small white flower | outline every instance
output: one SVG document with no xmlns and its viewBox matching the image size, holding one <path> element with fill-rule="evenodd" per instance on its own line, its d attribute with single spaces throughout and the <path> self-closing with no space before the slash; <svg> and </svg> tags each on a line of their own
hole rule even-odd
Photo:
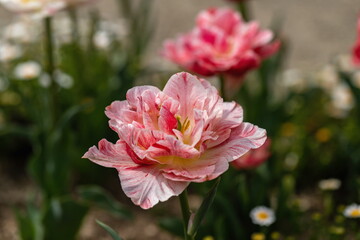
<svg viewBox="0 0 360 240">
<path fill-rule="evenodd" d="M 58 69 L 55 73 L 55 80 L 58 85 L 63 88 L 68 89 L 72 87 L 74 82 L 73 78 L 69 75 L 59 70 Z"/>
<path fill-rule="evenodd" d="M 51 79 L 49 75 L 50 74 L 44 73 L 39 77 L 38 82 L 39 80 L 39 85 L 45 88 L 49 87 L 51 83 Z"/>
<path fill-rule="evenodd" d="M 318 74 L 318 84 L 325 90 L 330 91 L 335 88 L 339 83 L 340 81 L 338 76 L 337 69 L 332 65 L 326 65 Z"/>
<path fill-rule="evenodd" d="M 341 181 L 337 179 L 332 178 L 330 179 L 321 180 L 318 185 L 321 190 L 326 191 L 333 191 L 339 189 L 341 185 Z"/>
<path fill-rule="evenodd" d="M 345 217 L 352 218 L 360 218 L 360 205 L 354 203 L 350 205 L 345 208 L 343 213 Z"/>
<path fill-rule="evenodd" d="M 36 78 L 40 76 L 42 69 L 39 63 L 38 63 L 34 61 L 27 61 L 29 62 L 24 62 L 19 64 L 15 67 L 14 74 L 17 79 L 24 80 L 28 80 Z"/>
<path fill-rule="evenodd" d="M 112 42 L 112 41 L 111 37 L 109 33 L 105 31 L 98 31 L 94 34 L 93 41 L 95 46 L 100 49 L 108 49 Z"/>
<path fill-rule="evenodd" d="M 112 33 L 118 40 L 122 40 L 129 34 L 128 25 L 127 21 L 124 19 L 115 19 L 117 20 L 109 21 L 100 21 L 99 26 L 99 31 L 104 31 L 110 33 Z"/>
<path fill-rule="evenodd" d="M 21 56 L 22 52 L 19 46 L 13 44 L 5 43 L 0 43 L 0 62 L 8 62 L 13 60 Z"/>
<path fill-rule="evenodd" d="M 39 30 L 39 22 L 28 18 L 27 18 L 20 21 L 15 22 L 8 25 L 4 28 L 3 35 L 4 39 L 11 41 L 14 41 L 24 43 L 34 42 L 39 34 L 38 28 Z"/>
<path fill-rule="evenodd" d="M 263 206 L 258 206 L 251 210 L 250 215 L 251 218 L 253 223 L 262 226 L 269 226 L 273 223 L 275 222 L 275 215 L 273 210 L 267 207 Z"/>
<path fill-rule="evenodd" d="M 303 73 L 297 69 L 290 69 L 283 72 L 282 83 L 285 88 L 295 92 L 302 92 L 307 88 L 308 84 L 305 77 Z"/>
<path fill-rule="evenodd" d="M 352 93 L 349 87 L 345 84 L 341 83 L 342 84 L 339 84 L 332 89 L 331 94 L 332 103 L 333 107 L 342 111 L 348 111 L 352 109 L 354 105 L 354 101 Z"/>
</svg>

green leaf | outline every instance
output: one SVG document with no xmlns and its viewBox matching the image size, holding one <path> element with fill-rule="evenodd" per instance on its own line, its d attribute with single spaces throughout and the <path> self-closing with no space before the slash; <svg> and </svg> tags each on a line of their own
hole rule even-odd
<svg viewBox="0 0 360 240">
<path fill-rule="evenodd" d="M 91 204 L 95 204 L 95 205 L 108 211 L 118 217 L 128 219 L 132 218 L 132 214 L 126 207 L 122 205 L 108 193 L 103 189 L 101 187 L 95 186 L 81 186 L 83 187 L 78 188 L 78 193 L 82 199 L 86 201 Z"/>
<path fill-rule="evenodd" d="M 31 200 L 27 204 L 27 208 L 25 212 L 20 212 L 19 210 L 15 209 L 15 213 L 21 240 L 41 240 L 43 239 L 44 231 L 43 226 L 41 222 L 41 214 L 38 208 L 37 209 Z"/>
<path fill-rule="evenodd" d="M 161 228 L 169 232 L 174 235 L 181 237 L 183 237 L 184 232 L 183 229 L 183 224 L 181 219 L 177 218 L 164 218 L 160 220 L 158 224 Z"/>
<path fill-rule="evenodd" d="M 194 216 L 192 223 L 190 221 L 189 225 L 188 232 L 189 235 L 194 237 L 196 234 L 199 228 L 202 221 L 205 216 L 215 197 L 219 183 L 221 178 L 219 177 L 214 184 L 210 190 L 205 197 L 201 205 L 198 210 Z"/>
<path fill-rule="evenodd" d="M 118 235 L 111 227 L 98 220 L 96 220 L 97 224 L 98 224 L 105 230 L 110 234 L 113 239 L 114 240 L 121 240 L 123 239 L 119 236 Z"/>
<path fill-rule="evenodd" d="M 75 201 L 70 198 L 64 198 L 60 199 L 52 199 L 48 202 L 43 220 L 43 224 L 45 228 L 45 239 L 58 240 L 71 240 L 76 239 L 76 235 L 81 225 L 82 221 L 88 210 L 88 207 L 80 203 Z"/>
</svg>

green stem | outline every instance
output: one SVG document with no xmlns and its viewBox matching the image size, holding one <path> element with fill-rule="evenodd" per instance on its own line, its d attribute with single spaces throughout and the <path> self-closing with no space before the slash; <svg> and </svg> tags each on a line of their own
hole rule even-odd
<svg viewBox="0 0 360 240">
<path fill-rule="evenodd" d="M 249 6 L 247 0 L 243 0 L 245 1 L 241 1 L 238 5 L 238 9 L 242 16 L 245 21 L 247 22 L 251 19 L 249 11 Z"/>
<path fill-rule="evenodd" d="M 56 109 L 57 105 L 57 86 L 55 80 L 55 65 L 54 46 L 54 42 L 52 28 L 52 21 L 51 17 L 47 17 L 44 19 L 45 37 L 45 55 L 46 70 L 49 75 L 51 81 L 50 88 L 51 101 L 50 106 L 50 110 L 52 113 L 52 120 L 51 118 L 52 125 L 51 129 L 52 128 L 56 125 L 55 124 L 57 117 L 57 113 Z"/>
<path fill-rule="evenodd" d="M 226 101 L 226 97 L 225 82 L 225 77 L 223 75 L 219 75 L 220 89 L 220 93 L 221 97 L 225 100 L 223 101 Z"/>
<path fill-rule="evenodd" d="M 84 68 L 84 61 L 82 53 L 80 37 L 79 24 L 76 8 L 72 7 L 68 9 L 68 13 L 72 23 L 72 35 L 73 51 L 73 55 L 74 63 L 77 65 L 75 66 L 76 72 L 76 76 L 75 80 L 76 88 L 78 92 L 78 97 L 82 97 L 82 87 L 84 85 L 79 83 L 84 82 L 85 82 L 84 75 L 83 66 Z"/>
<path fill-rule="evenodd" d="M 179 196 L 180 204 L 182 213 L 184 229 L 184 234 L 185 240 L 194 240 L 194 238 L 187 233 L 188 231 L 188 227 L 191 214 L 190 208 L 189 207 L 187 190 L 185 189 Z"/>
</svg>

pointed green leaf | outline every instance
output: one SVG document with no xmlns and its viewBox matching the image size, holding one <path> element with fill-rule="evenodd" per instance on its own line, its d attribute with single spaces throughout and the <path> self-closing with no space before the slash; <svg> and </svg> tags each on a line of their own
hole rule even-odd
<svg viewBox="0 0 360 240">
<path fill-rule="evenodd" d="M 76 239 L 76 235 L 81 225 L 83 219 L 89 208 L 80 203 L 75 201 L 70 198 L 63 198 L 61 199 L 54 199 L 50 200 L 47 206 L 43 220 L 43 224 L 45 227 L 45 239 L 58 240 L 71 240 Z"/>
<path fill-rule="evenodd" d="M 183 228 L 183 224 L 181 220 L 178 218 L 164 218 L 160 220 L 158 224 L 161 228 L 169 232 L 174 235 L 181 237 L 183 237 L 184 232 Z"/>
<path fill-rule="evenodd" d="M 118 235 L 115 230 L 114 230 L 109 226 L 98 220 L 96 220 L 97 224 L 99 224 L 102 228 L 108 232 L 113 239 L 114 240 L 124 240 L 119 236 Z"/>
<path fill-rule="evenodd" d="M 202 221 L 211 205 L 215 197 L 219 183 L 221 178 L 219 177 L 215 182 L 211 189 L 210 190 L 205 197 L 201 205 L 196 213 L 193 218 L 192 223 L 190 221 L 189 225 L 188 232 L 189 235 L 194 237 L 196 234 L 199 228 Z"/>
<path fill-rule="evenodd" d="M 118 217 L 128 219 L 132 218 L 132 214 L 131 213 L 126 207 L 121 204 L 115 199 L 107 192 L 103 189 L 97 186 L 83 186 L 78 189 L 78 192 L 81 198 L 91 204 L 93 204 L 108 211 Z"/>
</svg>

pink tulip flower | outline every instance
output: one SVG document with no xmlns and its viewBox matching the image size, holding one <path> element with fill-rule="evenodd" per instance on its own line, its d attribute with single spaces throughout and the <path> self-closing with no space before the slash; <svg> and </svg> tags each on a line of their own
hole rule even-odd
<svg viewBox="0 0 360 240">
<path fill-rule="evenodd" d="M 223 102 L 215 87 L 211 86 L 206 80 L 200 79 L 188 73 L 183 72 L 172 76 L 162 91 L 155 87 L 149 86 L 134 87 L 128 91 L 125 101 L 115 101 L 107 107 L 105 113 L 110 118 L 109 125 L 119 135 L 119 140 L 114 144 L 102 139 L 97 146 L 93 146 L 82 156 L 100 165 L 117 169 L 123 191 L 137 205 L 145 209 L 151 208 L 160 201 L 165 201 L 171 197 L 179 195 L 192 182 L 202 182 L 214 179 L 226 171 L 231 161 L 237 159 L 251 149 L 260 147 L 266 141 L 266 131 L 250 123 L 243 122 L 243 112 L 241 106 L 234 102 Z"/>
<path fill-rule="evenodd" d="M 30 14 L 34 17 L 36 18 L 40 18 L 54 15 L 56 13 L 62 10 L 66 7 L 66 2 L 62 0 L 0 0 L 0 3 L 7 9 L 13 12 L 20 14 L 24 13 L 26 14 Z"/>
<path fill-rule="evenodd" d="M 353 63 L 356 65 L 360 65 L 360 17 L 358 18 L 357 27 L 357 34 L 358 34 L 356 42 L 353 48 Z"/>
<path fill-rule="evenodd" d="M 212 8 L 203 11 L 197 16 L 196 25 L 194 29 L 188 33 L 182 35 L 174 40 L 167 40 L 162 51 L 163 56 L 173 62 L 188 70 L 204 76 L 211 76 L 217 74 L 227 74 L 234 75 L 241 78 L 246 73 L 250 70 L 259 67 L 263 60 L 277 52 L 280 45 L 280 41 L 273 41 L 274 35 L 270 30 L 261 30 L 259 24 L 254 21 L 246 23 L 242 19 L 240 13 L 228 8 Z"/>
<path fill-rule="evenodd" d="M 238 159 L 232 162 L 231 161 L 232 166 L 236 168 L 237 169 L 249 169 L 257 167 L 267 160 L 270 156 L 271 154 L 269 150 L 271 144 L 271 140 L 267 139 L 263 145 L 260 148 L 251 150 L 249 151 L 244 155 Z"/>
</svg>

